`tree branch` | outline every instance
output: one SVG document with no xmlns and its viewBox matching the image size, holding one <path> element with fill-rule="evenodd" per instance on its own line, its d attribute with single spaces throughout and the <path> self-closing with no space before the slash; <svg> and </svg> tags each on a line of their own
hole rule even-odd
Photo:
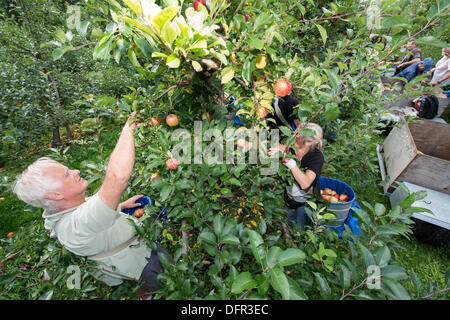
<svg viewBox="0 0 450 320">
<path fill-rule="evenodd" d="M 175 90 L 173 89 L 189 86 L 192 82 L 193 78 L 195 74 L 195 71 L 192 71 L 190 77 L 185 81 L 181 81 L 176 84 L 171 86 L 162 93 L 162 94 L 152 101 L 153 104 L 155 104 L 163 97 L 172 90 Z"/>
<path fill-rule="evenodd" d="M 362 281 L 364 282 L 361 282 L 358 286 L 354 287 L 347 293 L 342 296 L 341 296 L 339 300 L 343 300 L 350 295 L 356 290 L 358 289 L 367 283 L 368 278 L 367 278 Z"/>
<path fill-rule="evenodd" d="M 435 295 L 440 294 L 445 292 L 450 291 L 450 287 L 448 287 L 439 291 L 437 291 L 423 297 L 425 299 L 430 298 Z"/>
<path fill-rule="evenodd" d="M 187 255 L 188 255 L 189 251 L 189 238 L 187 233 L 184 229 L 187 223 L 185 219 L 183 219 L 181 225 L 182 239 L 182 254 Z"/>
<path fill-rule="evenodd" d="M 234 17 L 238 12 L 241 8 L 245 2 L 247 0 L 241 0 L 240 4 L 238 6 L 232 16 L 231 19 L 235 18 Z"/>
</svg>

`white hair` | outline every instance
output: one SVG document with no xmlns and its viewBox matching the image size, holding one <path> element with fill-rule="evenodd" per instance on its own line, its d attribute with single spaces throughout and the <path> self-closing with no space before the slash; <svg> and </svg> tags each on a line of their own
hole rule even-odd
<svg viewBox="0 0 450 320">
<path fill-rule="evenodd" d="M 59 182 L 54 181 L 43 174 L 43 168 L 51 164 L 60 164 L 56 161 L 46 157 L 42 157 L 34 162 L 17 177 L 13 187 L 13 191 L 17 196 L 21 200 L 32 206 L 42 208 L 50 213 L 54 213 L 58 211 L 56 201 L 47 199 L 45 198 L 45 194 L 55 190 L 60 186 Z"/>
</svg>

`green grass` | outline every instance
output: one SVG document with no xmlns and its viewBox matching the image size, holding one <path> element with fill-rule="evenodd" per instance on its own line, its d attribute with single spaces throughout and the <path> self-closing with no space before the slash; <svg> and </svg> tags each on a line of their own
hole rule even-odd
<svg viewBox="0 0 450 320">
<path fill-rule="evenodd" d="M 450 265 L 450 249 L 443 247 L 438 247 L 423 243 L 413 238 L 410 240 L 404 238 L 400 238 L 398 242 L 405 247 L 405 250 L 397 249 L 394 250 L 393 255 L 398 264 L 406 268 L 410 272 L 415 272 L 423 282 L 433 282 L 436 286 L 434 291 L 438 291 L 449 286 L 450 285 L 445 283 L 445 275 Z M 450 292 L 446 292 L 435 297 L 450 299 Z M 410 280 L 404 284 L 409 289 L 413 288 L 412 280 Z"/>
</svg>

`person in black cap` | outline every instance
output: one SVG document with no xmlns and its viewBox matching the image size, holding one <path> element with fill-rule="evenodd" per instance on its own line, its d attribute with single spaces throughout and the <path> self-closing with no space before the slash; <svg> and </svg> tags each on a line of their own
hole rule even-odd
<svg viewBox="0 0 450 320">
<path fill-rule="evenodd" d="M 286 126 L 294 131 L 298 127 L 299 121 L 295 116 L 294 109 L 299 103 L 299 101 L 289 95 L 282 97 L 275 96 L 275 97 L 271 105 L 275 113 L 267 115 L 266 119 L 269 119 L 268 124 L 271 129 L 277 128 L 280 126 Z"/>
</svg>

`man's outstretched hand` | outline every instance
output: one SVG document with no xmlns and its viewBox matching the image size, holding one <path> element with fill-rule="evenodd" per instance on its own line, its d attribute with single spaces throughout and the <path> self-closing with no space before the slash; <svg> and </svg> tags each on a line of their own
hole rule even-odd
<svg viewBox="0 0 450 320">
<path fill-rule="evenodd" d="M 132 112 L 127 120 L 126 125 L 127 126 L 132 130 L 133 130 L 140 126 L 141 124 L 138 120 L 137 115 L 135 110 L 134 112 Z M 142 113 L 146 110 L 141 110 L 141 114 Z"/>
<path fill-rule="evenodd" d="M 120 206 L 121 210 L 133 208 L 138 207 L 142 204 L 139 203 L 136 203 L 136 201 L 140 198 L 144 196 L 145 195 L 136 195 L 121 203 L 120 202 Z"/>
</svg>

